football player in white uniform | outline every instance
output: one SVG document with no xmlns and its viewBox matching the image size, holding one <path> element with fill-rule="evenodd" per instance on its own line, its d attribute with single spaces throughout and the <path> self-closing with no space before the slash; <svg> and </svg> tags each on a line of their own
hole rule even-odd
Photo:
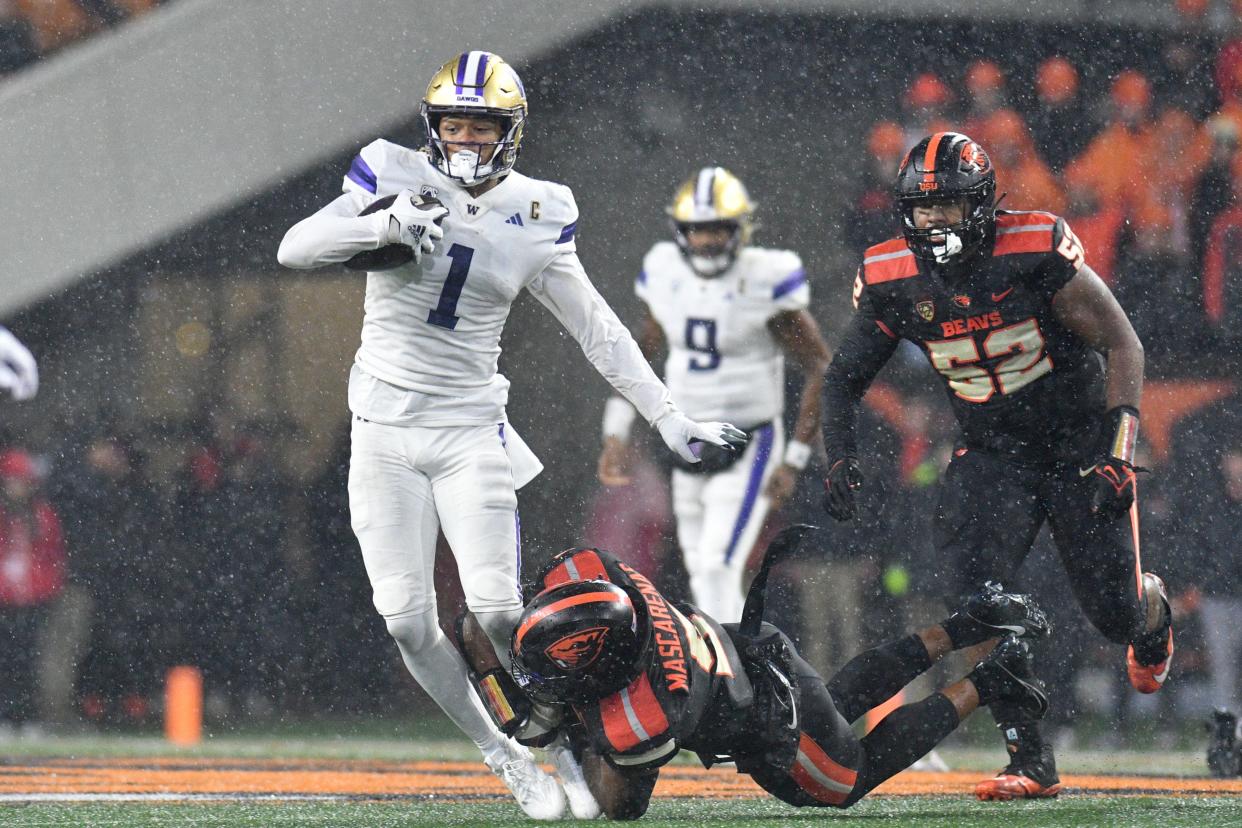
<svg viewBox="0 0 1242 828">
<path fill-rule="evenodd" d="M 0 389 L 9 391 L 14 399 L 20 401 L 31 399 L 36 395 L 39 384 L 39 375 L 36 360 L 27 347 L 7 329 L 0 325 Z"/>
<path fill-rule="evenodd" d="M 721 167 L 705 167 L 679 188 L 669 209 L 675 242 L 657 242 L 646 255 L 635 288 L 648 309 L 638 341 L 650 358 L 666 344 L 665 382 L 691 416 L 736 422 L 752 436 L 745 454 L 731 456 L 705 449 L 700 465 L 678 464 L 672 475 L 673 504 L 679 538 L 695 605 L 722 621 L 739 621 L 743 604 L 742 581 L 746 560 L 770 508 L 777 509 L 794 490 L 799 472 L 806 467 L 819 426 L 822 380 L 830 358 L 817 324 L 808 311 L 809 289 L 800 256 L 790 251 L 750 246 L 754 206 L 740 179 Z M 603 450 L 598 465 L 600 480 L 608 486 L 628 483 L 628 440 L 635 409 L 616 396 L 605 407 Z M 785 355 L 790 356 L 806 376 L 793 438 L 786 444 L 782 427 Z"/>
<path fill-rule="evenodd" d="M 690 444 L 701 441 L 729 450 L 744 445 L 744 434 L 724 423 L 695 423 L 677 408 L 630 335 L 591 284 L 575 252 L 577 209 L 569 188 L 514 172 L 528 111 L 524 88 L 515 70 L 493 53 L 472 50 L 450 60 L 433 76 L 420 107 L 429 145 L 416 151 L 378 139 L 361 150 L 343 179 L 344 194 L 286 232 L 277 257 L 288 268 L 314 268 L 336 263 L 369 263 L 361 344 L 349 379 L 349 403 L 353 416 L 349 485 L 351 518 L 379 610 L 413 677 L 482 751 L 486 762 L 507 784 L 529 816 L 559 819 L 566 803 L 560 787 L 535 764 L 529 751 L 502 734 L 482 710 L 460 653 L 438 628 L 433 570 L 437 531 L 442 530 L 455 556 L 466 603 L 507 667 L 509 639 L 521 610 L 519 526 L 515 491 L 536 475 L 542 467 L 506 420 L 508 382 L 497 370 L 500 336 L 512 303 L 524 289 L 535 295 L 576 339 L 593 365 L 656 428 L 669 447 L 688 462 L 696 458 Z M 564 743 L 550 750 L 577 817 L 599 814 Z"/>
</svg>

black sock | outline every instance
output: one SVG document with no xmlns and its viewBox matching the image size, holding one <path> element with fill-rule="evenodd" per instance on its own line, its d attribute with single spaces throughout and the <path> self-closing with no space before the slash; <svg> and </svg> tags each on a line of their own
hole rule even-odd
<svg viewBox="0 0 1242 828">
<path fill-rule="evenodd" d="M 950 639 L 954 650 L 962 649 L 996 637 L 1001 633 L 993 628 L 984 626 L 962 612 L 956 612 L 940 623 Z"/>
<path fill-rule="evenodd" d="M 833 676 L 827 685 L 834 702 L 844 719 L 852 723 L 872 708 L 886 701 L 932 665 L 924 643 L 916 633 L 907 637 L 881 645 L 858 655 Z"/>
<path fill-rule="evenodd" d="M 864 749 L 865 761 L 850 798 L 856 800 L 885 780 L 908 767 L 922 757 L 957 728 L 959 721 L 958 713 L 950 700 L 941 693 L 936 693 L 921 701 L 900 707 L 882 720 L 861 742 Z"/>
<path fill-rule="evenodd" d="M 1004 736 L 1010 767 L 1015 766 L 1045 786 L 1055 784 L 1059 779 L 1057 774 L 1055 760 L 1051 745 L 1046 742 L 1042 734 L 1039 722 L 1003 723 L 998 720 L 998 727 Z"/>
</svg>

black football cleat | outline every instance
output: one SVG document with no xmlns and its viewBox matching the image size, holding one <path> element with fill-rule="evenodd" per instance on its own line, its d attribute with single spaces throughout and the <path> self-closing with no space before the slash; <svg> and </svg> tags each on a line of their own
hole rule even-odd
<svg viewBox="0 0 1242 828">
<path fill-rule="evenodd" d="M 968 677 L 975 685 L 980 697 L 980 704 L 991 704 L 997 701 L 1003 702 L 1013 721 L 1032 722 L 1042 719 L 1048 710 L 1049 699 L 1043 683 L 1034 674 L 1030 647 L 1026 640 L 1010 634 L 1000 642 L 974 669 Z"/>
<path fill-rule="evenodd" d="M 1044 638 L 1052 629 L 1044 611 L 1037 606 L 1029 595 L 1005 592 L 1000 584 L 989 580 L 981 589 L 972 595 L 953 614 L 947 622 L 955 627 L 954 645 L 958 648 L 972 646 L 997 637 L 1013 635 L 1029 639 Z"/>
</svg>

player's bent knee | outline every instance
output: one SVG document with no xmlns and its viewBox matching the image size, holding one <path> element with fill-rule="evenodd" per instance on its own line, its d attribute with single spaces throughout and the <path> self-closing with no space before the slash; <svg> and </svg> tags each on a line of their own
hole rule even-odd
<svg viewBox="0 0 1242 828">
<path fill-rule="evenodd" d="M 522 612 L 522 606 L 509 609 L 485 611 L 476 610 L 472 611 L 477 621 L 496 649 L 498 653 L 507 653 L 512 636 Z"/>
<path fill-rule="evenodd" d="M 387 630 L 405 652 L 415 654 L 434 644 L 442 636 L 434 609 L 430 609 L 419 613 L 392 618 L 385 618 Z"/>
</svg>

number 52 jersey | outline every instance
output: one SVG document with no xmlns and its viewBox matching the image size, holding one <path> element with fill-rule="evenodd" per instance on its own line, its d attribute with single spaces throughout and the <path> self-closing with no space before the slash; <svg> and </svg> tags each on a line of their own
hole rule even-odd
<svg viewBox="0 0 1242 828">
<path fill-rule="evenodd" d="M 851 330 L 855 345 L 843 344 L 841 351 L 855 350 L 863 340 L 873 344 L 853 357 L 881 366 L 901 338 L 920 346 L 944 383 L 966 445 L 1041 459 L 1071 448 L 1072 438 L 1091 433 L 1090 423 L 1104 408 L 1103 370 L 1099 356 L 1057 320 L 1051 299 L 1078 271 L 1085 261 L 1082 246 L 1064 220 L 1047 212 L 997 212 L 995 240 L 966 271 L 946 281 L 939 270 L 920 264 L 900 237 L 868 248 L 854 285 L 853 300 L 857 311 Z"/>
</svg>

